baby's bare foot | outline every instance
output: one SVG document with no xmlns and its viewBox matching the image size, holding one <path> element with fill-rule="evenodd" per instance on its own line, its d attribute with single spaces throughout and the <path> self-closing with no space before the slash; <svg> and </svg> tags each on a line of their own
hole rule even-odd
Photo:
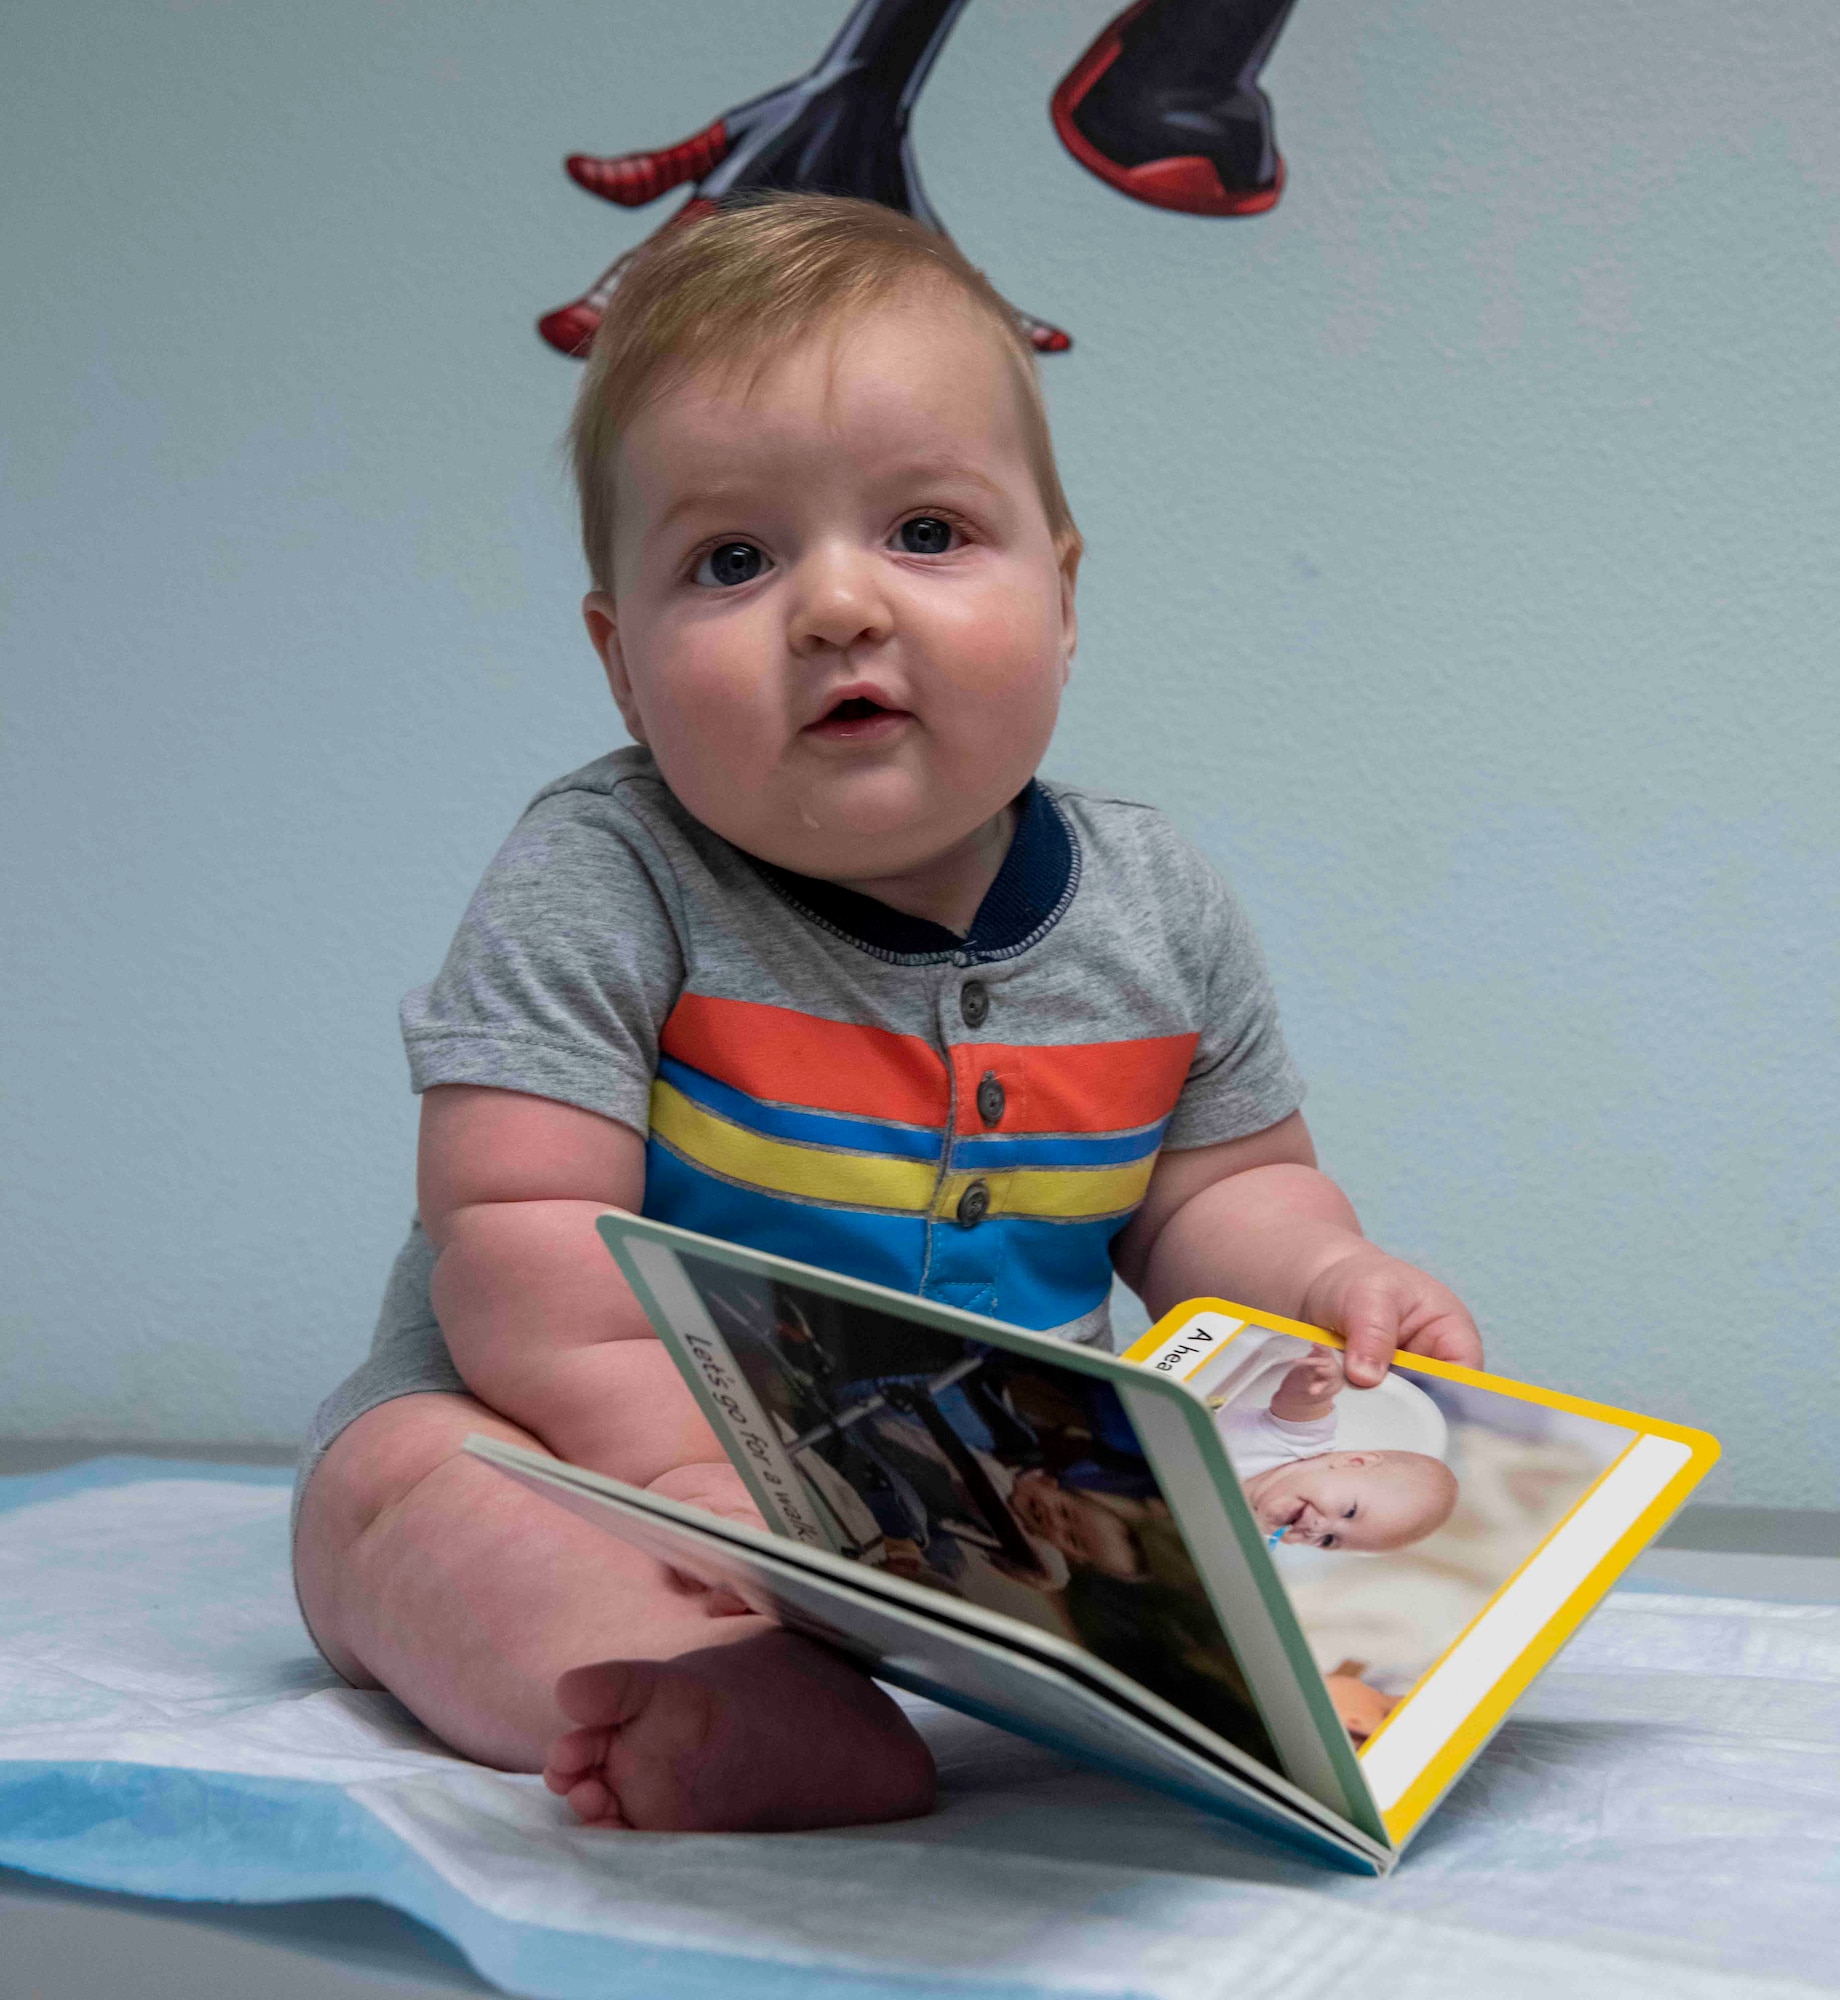
<svg viewBox="0 0 1840 2000">
<path fill-rule="evenodd" d="M 559 1737 L 550 1750 L 543 1780 L 589 1825 L 659 1831 L 797 1830 L 905 1818 L 931 1810 L 935 1783 L 931 1754 L 900 1708 L 845 1658 L 806 1638 L 775 1630 L 660 1662 L 611 1662 L 569 1671 L 556 1684 L 559 1703 L 582 1726 Z"/>
</svg>

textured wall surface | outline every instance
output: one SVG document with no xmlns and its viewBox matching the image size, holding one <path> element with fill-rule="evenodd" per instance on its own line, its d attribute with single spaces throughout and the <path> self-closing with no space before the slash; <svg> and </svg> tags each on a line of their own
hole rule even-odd
<svg viewBox="0 0 1840 2000">
<path fill-rule="evenodd" d="M 1734 10 L 1726 0 L 1302 0 L 1268 75 L 1293 180 L 1272 216 L 1213 224 L 1132 206 L 1077 170 L 1051 137 L 1044 98 L 1109 6 L 974 0 L 922 99 L 916 140 L 938 209 L 1002 287 L 1078 339 L 1047 371 L 1068 485 L 1090 542 L 1080 666 L 1052 769 L 1161 801 L 1232 874 L 1264 930 L 1325 1153 L 1377 1235 L 1467 1292 L 1503 1368 L 1715 1427 L 1729 1448 L 1714 1498 L 1840 1505 L 1840 1371 L 1835 1365 L 1840 676 L 1840 14 L 1825 0 Z M 0 1032 L 7 1183 L 0 1274 L 0 1433 L 285 1440 L 362 1347 L 411 1195 L 413 1117 L 392 1017 L 399 992 L 432 972 L 474 878 L 530 790 L 619 738 L 575 615 L 580 573 L 554 444 L 575 376 L 529 329 L 649 226 L 569 187 L 559 156 L 671 140 L 807 64 L 843 0 L 534 0 L 520 6 L 15 3 L 4 28 L 0 816 Z"/>
</svg>

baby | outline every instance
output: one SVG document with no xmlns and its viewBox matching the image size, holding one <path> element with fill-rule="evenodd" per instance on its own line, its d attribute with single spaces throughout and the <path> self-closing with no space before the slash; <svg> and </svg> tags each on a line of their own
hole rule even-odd
<svg viewBox="0 0 1840 2000">
<path fill-rule="evenodd" d="M 1026 1429 L 996 1401 L 968 1394 L 962 1381 L 941 1388 L 923 1376 L 864 1378 L 846 1384 L 838 1398 L 861 1412 L 849 1426 L 849 1442 L 887 1481 L 863 1496 L 885 1531 L 881 1558 L 901 1575 L 957 1590 L 975 1562 L 1038 1591 L 1057 1592 L 1067 1585 L 1071 1564 L 1129 1577 L 1142 1567 L 1124 1521 L 1101 1500 L 1039 1464 L 1018 1469 L 1004 1462 L 990 1424 L 1007 1422 L 1025 1439 Z M 944 1437 L 919 1414 L 915 1390 L 944 1422 Z M 946 1440 L 956 1438 L 959 1451 L 950 1454 Z"/>
<path fill-rule="evenodd" d="M 1319 1345 L 1287 1371 L 1265 1408 L 1227 1406 L 1218 1419 L 1221 1436 L 1259 1521 L 1271 1541 L 1368 1552 L 1401 1548 L 1433 1532 L 1449 1518 L 1459 1494 L 1455 1477 L 1441 1460 L 1423 1453 L 1399 1450 L 1335 1451 L 1335 1401 L 1347 1383 L 1336 1351 Z"/>
<path fill-rule="evenodd" d="M 958 1545 L 969 1539 L 981 1544 L 980 1557 L 1002 1576 L 1049 1595 L 1064 1590 L 1075 1568 L 1126 1579 L 1140 1574 L 1144 1566 L 1124 1510 L 1129 1504 L 1071 1487 L 1039 1467 L 1017 1474 L 979 1453 L 995 1490 L 1005 1499 L 1034 1554 L 1027 1568 L 995 1549 L 987 1533 L 968 1537 L 964 1526 L 946 1517 L 924 1548 L 912 1540 L 883 1542 L 886 1565 L 896 1573 L 954 1590 L 965 1559 Z"/>
<path fill-rule="evenodd" d="M 889 210 L 792 196 L 665 232 L 634 259 L 610 305 L 582 384 L 573 435 L 589 569 L 585 622 L 632 742 L 540 792 L 485 875 L 439 977 L 404 1003 L 404 1033 L 422 1106 L 418 1217 L 391 1278 L 370 1359 L 321 1407 L 302 1465 L 295 1576 L 315 1640 L 353 1686 L 385 1688 L 462 1753 L 545 1778 L 589 1824 L 654 1829 L 808 1828 L 917 1814 L 932 1801 L 931 1758 L 898 1706 L 843 1657 L 679 1576 L 461 1453 L 469 1432 L 520 1442 L 736 1519 L 758 1517 L 591 1225 L 606 1207 L 639 1211 L 1072 1339 L 1104 1344 L 1114 1269 L 1156 1313 L 1197 1294 L 1225 1294 L 1343 1331 L 1352 1381 L 1377 1381 L 1396 1344 L 1477 1364 L 1476 1328 L 1446 1288 L 1372 1246 L 1315 1157 L 1256 943 L 1225 885 L 1152 809 L 1037 780 L 1073 657 L 1079 537 L 1059 483 L 1031 354 L 1006 305 L 946 241 Z"/>
</svg>

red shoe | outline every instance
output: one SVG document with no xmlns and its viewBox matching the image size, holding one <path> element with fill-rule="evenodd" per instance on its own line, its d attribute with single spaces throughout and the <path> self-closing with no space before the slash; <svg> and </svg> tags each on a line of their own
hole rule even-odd
<svg viewBox="0 0 1840 2000">
<path fill-rule="evenodd" d="M 1123 53 L 1123 34 L 1155 1 L 1138 0 L 1103 30 L 1054 91 L 1050 105 L 1051 121 L 1064 146 L 1081 165 L 1119 193 L 1152 206 L 1184 213 L 1218 217 L 1254 215 L 1268 211 L 1279 201 L 1285 182 L 1284 161 L 1274 152 L 1275 170 L 1269 179 L 1249 188 L 1224 184 L 1216 161 L 1202 154 L 1173 155 L 1129 165 L 1102 152 L 1075 121 L 1078 110 Z"/>
<path fill-rule="evenodd" d="M 1061 329 L 1011 306 L 1011 311 L 1034 350 L 1042 355 L 1069 352 L 1073 345 L 1071 336 Z"/>
<path fill-rule="evenodd" d="M 570 358 L 586 359 L 605 307 L 593 304 L 591 296 L 584 297 L 539 318 L 536 324 L 540 337 L 555 350 Z"/>
<path fill-rule="evenodd" d="M 719 119 L 704 130 L 670 147 L 603 158 L 581 154 L 570 155 L 564 164 L 568 175 L 587 191 L 622 206 L 634 207 L 646 204 L 686 181 L 701 180 L 728 155 L 732 142 L 724 119 Z"/>
</svg>

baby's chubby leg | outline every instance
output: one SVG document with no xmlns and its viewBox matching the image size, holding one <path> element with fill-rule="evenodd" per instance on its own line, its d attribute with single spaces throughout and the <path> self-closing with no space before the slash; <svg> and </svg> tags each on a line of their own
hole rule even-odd
<svg viewBox="0 0 1840 2000">
<path fill-rule="evenodd" d="M 592 1820 L 638 1827 L 731 1829 L 838 1824 L 906 1816 L 930 1806 L 934 1775 L 926 1748 L 897 1706 L 843 1659 L 692 1583 L 460 1451 L 470 1430 L 510 1439 L 711 1511 L 758 1519 L 722 1449 L 593 1228 L 603 1208 L 638 1209 L 644 1194 L 645 1137 L 637 1130 L 560 1102 L 475 1086 L 443 1086 L 424 1093 L 418 1179 L 421 1219 L 437 1249 L 430 1299 L 468 1394 L 407 1396 L 372 1410 L 335 1440 L 304 1495 L 296 1562 L 302 1603 L 327 1656 L 354 1682 L 384 1685 L 451 1744 L 484 1761 L 533 1772 L 560 1738 L 554 1779 Z"/>
<path fill-rule="evenodd" d="M 295 1566 L 303 1608 L 328 1658 L 355 1685 L 386 1687 L 455 1749 L 497 1767 L 547 1773 L 585 1820 L 648 1829 L 740 1830 L 843 1824 L 910 1816 L 931 1806 L 934 1773 L 926 1748 L 896 1705 L 845 1660 L 685 1580 L 459 1450 L 473 1431 L 532 1446 L 538 1441 L 469 1396 L 421 1394 L 375 1408 L 337 1438 L 304 1495 Z M 691 1499 L 719 1468 L 702 1467 L 656 1482 Z"/>
</svg>

